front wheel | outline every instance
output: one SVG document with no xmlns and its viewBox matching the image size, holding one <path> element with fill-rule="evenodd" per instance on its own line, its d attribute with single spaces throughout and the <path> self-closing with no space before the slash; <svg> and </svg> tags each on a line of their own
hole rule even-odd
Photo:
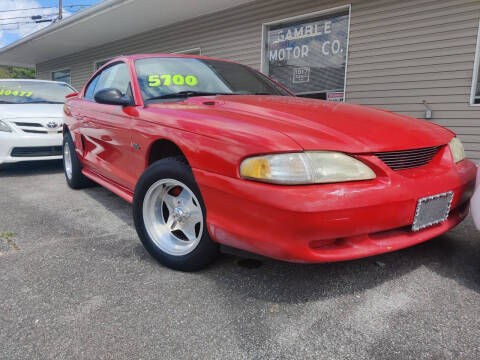
<svg viewBox="0 0 480 360">
<path fill-rule="evenodd" d="M 213 261 L 218 251 L 218 245 L 211 240 L 206 227 L 206 210 L 201 195 L 190 168 L 182 158 L 166 158 L 151 165 L 140 178 L 135 190 L 133 205 L 133 212 L 136 229 L 143 244 L 150 254 L 161 263 L 171 268 L 183 271 L 194 271 L 204 268 Z"/>
<path fill-rule="evenodd" d="M 76 154 L 75 148 L 72 137 L 68 131 L 64 136 L 63 143 L 63 158 L 64 172 L 68 185 L 73 189 L 79 189 L 87 187 L 92 186 L 93 182 L 84 176 L 81 171 L 82 167 L 80 162 Z"/>
</svg>

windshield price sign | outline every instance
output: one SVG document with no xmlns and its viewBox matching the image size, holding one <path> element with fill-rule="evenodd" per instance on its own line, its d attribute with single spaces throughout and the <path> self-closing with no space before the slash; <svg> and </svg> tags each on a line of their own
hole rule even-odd
<svg viewBox="0 0 480 360">
<path fill-rule="evenodd" d="M 336 15 L 292 23 L 275 25 L 270 27 L 267 34 L 267 58 L 269 75 L 279 81 L 296 94 L 304 94 L 335 91 L 343 91 L 344 87 L 345 69 L 347 50 L 348 24 L 349 12 Z"/>
</svg>

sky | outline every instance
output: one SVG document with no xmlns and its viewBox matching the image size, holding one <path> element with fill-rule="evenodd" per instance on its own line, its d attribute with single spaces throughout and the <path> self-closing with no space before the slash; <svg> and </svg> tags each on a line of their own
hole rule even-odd
<svg viewBox="0 0 480 360">
<path fill-rule="evenodd" d="M 32 22 L 30 17 L 36 15 L 40 15 L 47 19 L 56 17 L 58 13 L 58 0 L 0 0 L 0 48 L 5 46 L 22 38 L 51 24 L 50 22 L 40 23 L 25 23 Z M 86 8 L 87 7 L 72 7 L 72 5 L 81 5 L 90 6 L 100 2 L 102 0 L 63 0 L 63 5 L 64 9 L 63 16 L 67 17 L 76 12 Z M 43 9 L 21 10 L 16 9 L 40 8 L 38 7 L 50 7 Z"/>
</svg>

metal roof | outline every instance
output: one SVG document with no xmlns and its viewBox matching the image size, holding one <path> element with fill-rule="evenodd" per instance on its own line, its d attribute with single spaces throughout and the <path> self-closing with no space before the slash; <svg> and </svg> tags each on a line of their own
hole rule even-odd
<svg viewBox="0 0 480 360">
<path fill-rule="evenodd" d="M 115 0 L 104 0 L 104 1 L 48 26 L 5 47 L 0 50 L 0 64 L 33 67 L 39 63 L 118 40 L 168 25 L 230 8 L 252 1 L 252 0 Z"/>
</svg>

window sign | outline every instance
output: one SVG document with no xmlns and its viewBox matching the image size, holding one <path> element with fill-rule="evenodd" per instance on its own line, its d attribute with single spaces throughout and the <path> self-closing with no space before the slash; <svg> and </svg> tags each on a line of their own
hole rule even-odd
<svg viewBox="0 0 480 360">
<path fill-rule="evenodd" d="M 336 93 L 335 101 L 343 100 L 348 38 L 349 10 L 339 13 L 287 23 L 281 23 L 268 26 L 266 32 L 265 57 L 264 62 L 267 67 L 267 73 L 297 95 L 311 95 L 326 99 L 328 93 Z"/>
<path fill-rule="evenodd" d="M 343 102 L 344 100 L 344 92 L 328 92 L 327 95 L 326 99 L 330 101 Z"/>
</svg>

